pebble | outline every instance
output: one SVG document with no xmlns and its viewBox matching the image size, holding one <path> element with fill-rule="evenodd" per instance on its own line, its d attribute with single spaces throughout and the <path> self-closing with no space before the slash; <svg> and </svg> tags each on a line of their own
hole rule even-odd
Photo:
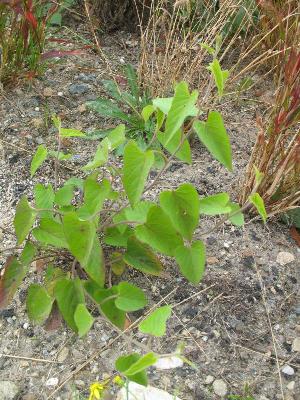
<svg viewBox="0 0 300 400">
<path fill-rule="evenodd" d="M 83 83 L 79 84 L 73 83 L 75 84 L 71 84 L 68 89 L 71 94 L 76 95 L 81 95 L 86 93 L 90 91 L 91 88 L 90 85 Z"/>
<path fill-rule="evenodd" d="M 209 385 L 212 384 L 215 378 L 211 375 L 207 375 L 205 379 L 205 385 Z"/>
<path fill-rule="evenodd" d="M 227 385 L 222 379 L 218 379 L 213 382 L 213 389 L 215 394 L 221 397 L 222 397 L 226 396 L 227 392 Z"/>
<path fill-rule="evenodd" d="M 294 371 L 295 373 L 294 369 L 291 366 L 287 365 L 285 365 L 282 369 L 283 374 L 290 376 L 294 375 Z"/>
<path fill-rule="evenodd" d="M 75 380 L 75 385 L 78 387 L 85 387 L 86 386 L 84 381 L 82 380 Z"/>
<path fill-rule="evenodd" d="M 183 362 L 182 359 L 176 356 L 169 356 L 167 357 L 163 357 L 158 359 L 156 363 L 153 365 L 158 369 L 163 370 L 168 369 L 172 369 L 183 366 Z"/>
<path fill-rule="evenodd" d="M 56 386 L 58 384 L 59 380 L 57 377 L 51 377 L 53 378 L 49 378 L 46 382 L 45 385 L 48 386 Z"/>
<path fill-rule="evenodd" d="M 23 329 L 27 330 L 29 327 L 29 323 L 27 322 L 23 324 Z"/>
<path fill-rule="evenodd" d="M 293 254 L 288 252 L 279 252 L 277 256 L 276 261 L 279 265 L 283 266 L 292 262 L 296 259 L 295 258 Z"/>
<path fill-rule="evenodd" d="M 0 381 L 0 400 L 12 400 L 17 396 L 19 392 L 19 388 L 18 387 L 14 382 L 8 381 Z"/>
<path fill-rule="evenodd" d="M 296 352 L 300 352 L 300 337 L 296 337 L 293 341 L 292 346 L 292 351 Z"/>
<path fill-rule="evenodd" d="M 139 399 L 148 400 L 180 400 L 179 398 L 165 391 L 149 386 L 145 387 L 140 385 L 133 382 L 129 382 L 128 389 L 128 394 L 126 388 L 123 388 L 118 392 L 116 400 L 135 400 Z"/>
<path fill-rule="evenodd" d="M 54 93 L 52 88 L 48 87 L 46 87 L 43 91 L 43 95 L 46 97 L 52 97 Z"/>
<path fill-rule="evenodd" d="M 56 94 L 60 97 L 62 97 L 64 95 L 63 92 L 60 91 Z"/>
<path fill-rule="evenodd" d="M 69 354 L 69 349 L 66 347 L 64 347 L 59 353 L 57 357 L 57 361 L 60 362 L 64 362 L 67 358 Z"/>
<path fill-rule="evenodd" d="M 295 387 L 295 381 L 293 381 L 289 382 L 289 384 L 287 385 L 287 389 L 291 391 L 293 391 Z"/>
<path fill-rule="evenodd" d="M 219 263 L 219 259 L 217 257 L 211 256 L 212 257 L 207 257 L 206 261 L 208 265 L 216 264 Z"/>
</svg>

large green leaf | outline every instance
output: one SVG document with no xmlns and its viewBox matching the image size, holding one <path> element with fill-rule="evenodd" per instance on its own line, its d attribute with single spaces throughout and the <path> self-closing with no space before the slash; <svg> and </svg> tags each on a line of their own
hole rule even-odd
<svg viewBox="0 0 300 400">
<path fill-rule="evenodd" d="M 104 202 L 108 196 L 111 190 L 111 186 L 109 181 L 105 178 L 100 184 L 95 180 L 93 176 L 86 178 L 84 185 L 84 203 L 77 211 L 77 215 L 82 219 L 90 219 L 102 210 L 102 207 Z"/>
<path fill-rule="evenodd" d="M 198 91 L 193 91 L 190 95 L 187 83 L 183 81 L 178 84 L 175 89 L 175 92 L 171 107 L 168 113 L 165 125 L 165 134 L 164 145 L 167 146 L 169 142 L 171 142 L 174 136 L 182 126 L 184 122 L 187 117 L 195 117 L 198 113 L 198 109 L 196 105 L 197 100 L 198 96 Z"/>
<path fill-rule="evenodd" d="M 134 236 L 130 236 L 127 243 L 127 250 L 124 256 L 124 261 L 129 265 L 145 273 L 153 275 L 160 275 L 163 267 L 159 259 L 148 245 L 141 242 Z"/>
<path fill-rule="evenodd" d="M 226 193 L 219 193 L 219 194 L 208 196 L 200 199 L 200 214 L 211 215 L 217 215 L 230 213 L 232 209 L 230 203 L 230 199 L 228 194 Z"/>
<path fill-rule="evenodd" d="M 130 122 L 130 117 L 125 113 L 115 104 L 110 100 L 106 99 L 103 99 L 99 98 L 99 99 L 91 101 L 86 102 L 87 107 L 95 111 L 104 117 L 116 118 L 127 122 Z"/>
<path fill-rule="evenodd" d="M 181 160 L 185 162 L 190 164 L 192 160 L 191 157 L 191 149 L 188 140 L 183 138 L 183 134 L 180 129 L 173 135 L 173 136 L 169 141 L 168 137 L 165 132 L 159 132 L 157 136 L 158 139 L 161 144 L 172 154 L 176 154 L 176 157 Z"/>
<path fill-rule="evenodd" d="M 203 143 L 212 155 L 229 170 L 232 171 L 232 159 L 231 148 L 229 138 L 225 129 L 222 117 L 220 113 L 216 111 L 211 111 L 206 122 L 200 121 L 194 121 L 193 127 L 202 143 Z"/>
<path fill-rule="evenodd" d="M 264 201 L 260 195 L 258 194 L 260 193 L 255 193 L 249 196 L 249 200 L 256 208 L 258 212 L 262 218 L 264 223 L 266 222 L 267 218 L 267 213 L 265 208 Z"/>
<path fill-rule="evenodd" d="M 171 98 L 157 98 L 153 100 L 153 104 L 155 107 L 163 112 L 163 114 L 167 115 L 171 109 L 174 97 L 169 97 Z"/>
<path fill-rule="evenodd" d="M 144 187 L 147 177 L 154 162 L 154 155 L 152 149 L 145 152 L 139 149 L 137 145 L 134 141 L 130 141 L 126 146 L 124 152 L 124 160 L 123 175 L 122 179 L 125 190 L 129 200 L 132 206 L 136 204 L 143 192 Z"/>
<path fill-rule="evenodd" d="M 190 247 L 180 246 L 176 248 L 175 255 L 176 260 L 179 265 L 181 273 L 193 284 L 198 284 L 203 276 L 205 268 L 206 255 L 204 242 L 200 241 L 194 241 Z"/>
<path fill-rule="evenodd" d="M 26 197 L 27 196 L 22 196 L 18 204 L 16 209 L 16 213 L 14 219 L 14 225 L 17 238 L 17 243 L 20 244 L 24 241 L 31 229 L 36 217 L 36 212 L 30 206 Z"/>
<path fill-rule="evenodd" d="M 19 262 L 16 258 L 11 256 L 7 260 L 4 266 L 4 272 L 0 278 L 0 308 L 5 308 L 12 299 L 15 293 L 25 276 L 27 271 L 27 267 Z"/>
<path fill-rule="evenodd" d="M 73 280 L 66 279 L 62 279 L 57 282 L 54 289 L 54 294 L 60 311 L 63 317 L 71 329 L 78 333 L 78 328 L 74 319 L 74 315 L 78 305 L 84 303 L 84 294 L 81 281 L 77 278 Z"/>
<path fill-rule="evenodd" d="M 150 208 L 147 216 L 147 220 L 145 224 L 137 226 L 135 229 L 135 233 L 138 239 L 143 242 L 148 244 L 153 248 L 162 253 L 170 256 L 174 255 L 175 248 L 184 243 L 183 242 L 181 236 L 178 234 L 173 226 L 171 221 L 167 214 L 158 206 L 154 206 Z"/>
<path fill-rule="evenodd" d="M 115 365 L 116 369 L 125 375 L 127 370 L 133 365 L 141 359 L 141 355 L 137 353 L 133 353 L 131 354 L 126 356 L 122 356 L 117 359 Z M 145 371 L 143 368 L 143 370 L 134 375 L 130 375 L 130 380 L 135 382 L 141 385 L 147 386 L 148 382 L 147 376 Z"/>
<path fill-rule="evenodd" d="M 131 312 L 136 311 L 145 307 L 147 303 L 147 300 L 143 291 L 134 285 L 124 281 L 118 284 L 118 290 L 119 294 L 115 301 L 116 307 L 126 312 Z"/>
<path fill-rule="evenodd" d="M 31 177 L 33 177 L 33 176 L 37 170 L 45 160 L 47 157 L 47 150 L 43 145 L 39 145 L 37 149 L 35 155 L 34 155 L 32 160 L 30 169 Z"/>
<path fill-rule="evenodd" d="M 54 191 L 51 184 L 45 186 L 39 183 L 35 185 L 34 189 L 35 201 L 35 205 L 37 209 L 46 209 L 50 210 L 53 208 L 54 198 L 55 196 Z M 50 212 L 44 211 L 38 214 L 42 217 L 51 217 L 52 213 Z"/>
<path fill-rule="evenodd" d="M 87 309 L 85 305 L 86 304 L 78 304 L 75 311 L 74 316 L 74 320 L 78 330 L 78 334 L 80 338 L 81 337 L 87 334 L 91 328 L 94 322 L 94 319 Z"/>
<path fill-rule="evenodd" d="M 70 250 L 74 257 L 78 260 L 89 276 L 93 280 L 101 286 L 103 286 L 105 277 L 104 260 L 102 250 L 96 232 L 96 228 L 93 221 L 83 221 L 79 219 L 75 212 L 64 215 L 63 220 L 64 234 Z"/>
<path fill-rule="evenodd" d="M 107 137 L 106 138 L 102 140 L 98 146 L 93 160 L 83 167 L 82 170 L 87 171 L 100 167 L 106 163 L 108 159 L 108 155 L 110 144 Z"/>
<path fill-rule="evenodd" d="M 51 245 L 58 248 L 64 248 L 68 249 L 69 247 L 65 237 L 63 226 L 59 221 L 52 218 L 41 218 L 39 226 L 33 230 L 33 235 L 35 239 L 42 243 L 46 245 Z"/>
<path fill-rule="evenodd" d="M 38 324 L 42 324 L 48 317 L 51 311 L 54 299 L 50 297 L 47 291 L 43 286 L 36 284 L 31 284 L 29 288 L 26 301 L 26 305 L 29 318 Z"/>
<path fill-rule="evenodd" d="M 160 204 L 165 213 L 168 215 L 177 231 L 186 239 L 191 240 L 195 229 L 198 226 L 200 205 L 199 200 L 199 196 L 195 188 L 190 184 L 184 184 L 179 186 L 177 190 L 171 191 L 165 191 L 160 194 Z"/>
<path fill-rule="evenodd" d="M 139 330 L 143 333 L 148 334 L 159 337 L 165 335 L 166 331 L 166 323 L 168 319 L 171 315 L 172 309 L 169 305 L 168 305 L 158 308 L 154 311 L 144 320 L 139 324 Z"/>
</svg>

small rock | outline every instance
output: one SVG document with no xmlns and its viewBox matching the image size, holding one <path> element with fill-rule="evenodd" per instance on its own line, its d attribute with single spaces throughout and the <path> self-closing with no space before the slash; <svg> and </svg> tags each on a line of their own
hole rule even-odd
<svg viewBox="0 0 300 400">
<path fill-rule="evenodd" d="M 227 385 L 222 379 L 218 379 L 213 382 L 213 389 L 215 394 L 221 397 L 222 397 L 226 396 L 227 392 Z"/>
<path fill-rule="evenodd" d="M 179 398 L 164 391 L 150 386 L 145 387 L 140 385 L 133 382 L 129 382 L 128 389 L 123 388 L 118 392 L 116 400 L 180 400 Z"/>
<path fill-rule="evenodd" d="M 227 249 L 230 248 L 230 243 L 226 242 L 224 242 L 223 246 L 225 246 L 223 247 Z"/>
<path fill-rule="evenodd" d="M 292 346 L 292 351 L 296 352 L 300 352 L 300 337 L 296 337 L 293 341 Z"/>
<path fill-rule="evenodd" d="M 68 89 L 71 94 L 76 95 L 82 95 L 86 93 L 91 89 L 90 85 L 82 83 L 83 84 L 71 84 Z"/>
<path fill-rule="evenodd" d="M 293 391 L 295 387 L 295 381 L 293 381 L 289 382 L 289 384 L 287 385 L 287 389 L 291 391 Z"/>
<path fill-rule="evenodd" d="M 43 91 L 43 95 L 46 97 L 52 97 L 54 93 L 53 89 L 49 87 L 45 88 Z"/>
<path fill-rule="evenodd" d="M 207 257 L 206 262 L 207 260 L 207 264 L 210 265 L 219 263 L 219 259 L 217 257 L 211 256 L 213 257 Z"/>
<path fill-rule="evenodd" d="M 85 387 L 86 386 L 84 381 L 82 380 L 75 380 L 75 382 L 74 382 L 77 387 Z"/>
<path fill-rule="evenodd" d="M 279 252 L 277 256 L 276 262 L 282 266 L 283 266 L 292 262 L 296 259 L 295 258 L 293 254 L 288 252 Z"/>
<path fill-rule="evenodd" d="M 208 385 L 212 384 L 215 378 L 213 376 L 209 375 L 207 375 L 204 383 L 206 384 L 204 385 Z"/>
<path fill-rule="evenodd" d="M 82 81 L 83 82 L 91 82 L 95 81 L 96 78 L 95 74 L 90 74 L 80 73 L 78 77 L 78 79 Z"/>
<path fill-rule="evenodd" d="M 57 357 L 57 361 L 60 362 L 64 362 L 67 358 L 69 354 L 69 349 L 66 347 L 64 347 L 59 353 Z"/>
<path fill-rule="evenodd" d="M 37 398 L 34 394 L 28 393 L 29 394 L 25 394 L 22 398 L 22 400 L 37 400 Z"/>
<path fill-rule="evenodd" d="M 44 144 L 45 141 L 44 140 L 42 137 L 37 137 L 35 140 L 36 143 L 40 145 L 40 144 Z"/>
<path fill-rule="evenodd" d="M 12 400 L 18 395 L 19 391 L 19 389 L 15 383 L 10 381 L 0 381 L 0 400 Z"/>
<path fill-rule="evenodd" d="M 27 330 L 29 327 L 29 323 L 27 322 L 23 324 L 23 329 Z"/>
<path fill-rule="evenodd" d="M 60 97 L 62 97 L 64 95 L 63 92 L 60 91 L 56 94 Z"/>
<path fill-rule="evenodd" d="M 84 113 L 86 110 L 86 105 L 85 104 L 81 104 L 78 106 L 78 110 L 80 113 Z"/>
<path fill-rule="evenodd" d="M 294 371 L 295 372 L 293 368 L 291 366 L 287 365 L 285 365 L 282 369 L 282 373 L 286 375 L 290 376 L 294 375 Z"/>
<path fill-rule="evenodd" d="M 51 377 L 53 378 L 49 378 L 46 382 L 45 385 L 48 386 L 56 386 L 58 384 L 59 380 L 57 377 Z"/>
<path fill-rule="evenodd" d="M 32 123 L 35 128 L 39 128 L 43 127 L 44 123 L 43 119 L 41 118 L 34 118 L 32 121 Z"/>
<path fill-rule="evenodd" d="M 164 370 L 165 369 L 172 369 L 183 366 L 183 362 L 180 357 L 174 356 L 170 356 L 166 357 L 163 357 L 158 359 L 154 366 L 158 369 Z"/>
</svg>

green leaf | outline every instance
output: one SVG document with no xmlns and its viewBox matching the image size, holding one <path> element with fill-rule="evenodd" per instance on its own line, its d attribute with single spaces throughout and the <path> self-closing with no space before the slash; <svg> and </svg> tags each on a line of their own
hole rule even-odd
<svg viewBox="0 0 300 400">
<path fill-rule="evenodd" d="M 91 279 L 95 281 L 100 286 L 104 286 L 105 273 L 104 258 L 97 234 L 95 225 L 93 221 L 81 221 L 75 213 L 69 213 L 63 216 L 63 224 L 65 237 L 72 255 L 78 260 Z"/>
<path fill-rule="evenodd" d="M 84 203 L 77 211 L 77 215 L 82 219 L 90 219 L 102 210 L 103 204 L 107 198 L 111 190 L 111 186 L 109 181 L 105 178 L 100 184 L 95 180 L 93 176 L 86 178 L 84 185 Z"/>
<path fill-rule="evenodd" d="M 55 220 L 52 218 L 43 217 L 40 221 L 39 227 L 35 228 L 32 233 L 36 240 L 46 245 L 51 245 L 58 248 L 64 248 L 68 249 L 69 247 L 67 242 L 65 236 L 62 224 L 59 220 Z"/>
<path fill-rule="evenodd" d="M 116 307 L 115 303 L 115 299 L 118 295 L 118 291 L 117 287 L 113 287 L 109 289 L 102 289 L 92 281 L 85 282 L 85 289 L 88 293 L 94 300 L 95 302 L 99 304 L 101 312 L 116 326 L 120 329 L 123 330 L 125 326 L 126 317 L 126 313 Z"/>
<path fill-rule="evenodd" d="M 104 117 L 117 118 L 124 121 L 129 122 L 130 122 L 130 117 L 126 114 L 115 104 L 110 100 L 106 99 L 103 99 L 99 98 L 99 99 L 91 101 L 86 102 L 87 107 L 95 111 Z"/>
<path fill-rule="evenodd" d="M 47 209 L 51 210 L 53 207 L 54 200 L 55 196 L 54 191 L 51 184 L 45 186 L 39 183 L 35 185 L 34 190 L 35 201 L 35 205 L 37 209 Z M 48 218 L 52 216 L 52 212 L 43 211 L 38 214 L 42 217 L 48 217 Z"/>
<path fill-rule="evenodd" d="M 85 305 L 86 304 L 78 304 L 75 311 L 74 316 L 74 320 L 78 330 L 78 334 L 80 338 L 81 337 L 87 334 L 91 328 L 94 322 L 94 319 L 87 309 Z"/>
<path fill-rule="evenodd" d="M 108 155 L 109 149 L 110 144 L 107 137 L 106 138 L 102 140 L 98 146 L 93 160 L 83 167 L 82 166 L 82 170 L 86 171 L 94 169 L 100 167 L 106 163 L 108 159 Z"/>
<path fill-rule="evenodd" d="M 14 225 L 17 238 L 17 242 L 19 246 L 23 242 L 30 231 L 35 220 L 36 216 L 36 212 L 31 208 L 25 195 L 21 197 L 21 198 L 16 208 L 16 213 L 14 219 Z"/>
<path fill-rule="evenodd" d="M 262 218 L 264 223 L 266 223 L 267 217 L 267 213 L 265 207 L 264 202 L 262 198 L 259 194 L 260 193 L 255 193 L 249 196 L 249 198 L 250 202 L 255 206 L 258 212 Z"/>
<path fill-rule="evenodd" d="M 59 188 L 55 194 L 55 198 L 54 200 L 57 205 L 62 206 L 66 206 L 70 205 L 74 195 L 74 185 L 68 184 L 63 185 L 60 189 Z"/>
<path fill-rule="evenodd" d="M 66 278 L 66 274 L 62 269 L 55 267 L 54 268 L 51 264 L 47 267 L 45 275 L 44 284 L 44 285 L 48 293 L 51 297 L 54 297 L 54 291 L 57 281 Z"/>
<path fill-rule="evenodd" d="M 123 282 L 119 283 L 118 288 L 119 295 L 115 301 L 116 307 L 126 312 L 131 312 L 136 311 L 145 307 L 147 303 L 147 300 L 142 290 L 135 286 L 127 282 L 123 281 Z"/>
<path fill-rule="evenodd" d="M 174 191 L 165 191 L 160 194 L 160 204 L 165 213 L 168 215 L 177 231 L 187 240 L 191 240 L 195 229 L 198 226 L 200 206 L 198 193 L 192 184 L 184 184 Z"/>
<path fill-rule="evenodd" d="M 171 108 L 174 97 L 169 97 L 171 98 L 157 98 L 153 100 L 153 104 L 155 107 L 163 112 L 163 114 L 167 115 L 169 112 Z"/>
<path fill-rule="evenodd" d="M 145 273 L 158 276 L 161 272 L 163 267 L 159 259 L 158 258 L 148 245 L 141 242 L 134 236 L 129 236 L 127 244 L 127 250 L 124 256 L 124 261 L 129 265 Z"/>
<path fill-rule="evenodd" d="M 145 122 L 147 122 L 151 116 L 155 111 L 155 107 L 151 104 L 148 105 L 143 108 L 143 109 L 141 114 Z"/>
<path fill-rule="evenodd" d="M 8 257 L 4 266 L 4 272 L 0 278 L 0 308 L 5 308 L 12 299 L 16 291 L 22 282 L 25 276 L 27 271 L 27 266 L 23 265 L 13 256 Z"/>
<path fill-rule="evenodd" d="M 137 74 L 134 68 L 131 64 L 126 64 L 124 70 L 128 83 L 130 90 L 131 93 L 138 102 L 139 99 L 139 86 Z"/>
<path fill-rule="evenodd" d="M 208 69 L 212 72 L 218 91 L 219 98 L 221 98 L 222 97 L 224 92 L 225 84 L 229 76 L 229 71 L 227 70 L 222 70 L 219 61 L 215 58 L 211 64 L 210 62 Z"/>
<path fill-rule="evenodd" d="M 154 155 L 152 149 L 145 152 L 141 151 L 137 145 L 134 141 L 130 141 L 125 147 L 124 156 L 124 160 L 123 175 L 122 179 L 125 190 L 129 200 L 133 207 L 138 201 L 143 192 L 144 187 L 147 177 L 154 162 Z"/>
<path fill-rule="evenodd" d="M 197 116 L 198 112 L 198 108 L 195 104 L 197 101 L 198 95 L 198 91 L 193 91 L 190 95 L 189 91 L 188 86 L 186 82 L 180 82 L 175 89 L 175 94 L 172 103 L 171 107 L 168 113 L 165 125 L 165 132 L 164 145 L 167 146 L 172 140 L 174 136 L 182 126 L 184 122 L 187 117 L 193 117 Z"/>
<path fill-rule="evenodd" d="M 63 317 L 71 329 L 78 333 L 78 328 L 76 324 L 74 319 L 74 315 L 78 305 L 84 303 L 84 294 L 81 281 L 77 278 L 73 280 L 66 279 L 62 279 L 57 282 L 54 289 L 54 294 L 60 311 Z"/>
<path fill-rule="evenodd" d="M 125 270 L 126 267 L 123 258 L 123 254 L 118 252 L 113 252 L 110 256 L 110 260 L 112 272 L 117 276 L 121 276 Z"/>
<path fill-rule="evenodd" d="M 139 324 L 139 330 L 143 333 L 148 334 L 159 337 L 165 335 L 166 331 L 166 323 L 168 319 L 171 315 L 172 310 L 171 306 L 167 305 L 159 308 L 158 308 L 154 311 L 144 320 Z"/>
<path fill-rule="evenodd" d="M 255 178 L 256 185 L 259 185 L 262 181 L 264 177 L 264 174 L 258 170 L 258 169 L 254 164 Z"/>
<path fill-rule="evenodd" d="M 48 153 L 49 156 L 55 158 L 60 161 L 68 160 L 72 158 L 73 154 L 71 153 L 66 153 L 54 151 L 50 150 Z"/>
<path fill-rule="evenodd" d="M 133 207 L 129 207 L 124 210 L 126 220 L 131 221 L 135 221 L 141 223 L 142 223 L 146 222 L 149 209 L 154 205 L 156 205 L 152 202 L 148 201 L 140 201 Z"/>
<path fill-rule="evenodd" d="M 186 139 L 182 141 L 183 135 L 182 137 L 183 133 L 179 129 L 173 136 L 170 140 L 169 140 L 167 135 L 163 132 L 158 132 L 157 137 L 159 141 L 172 155 L 175 154 L 177 158 L 185 162 L 190 164 L 192 160 L 191 157 L 191 151 L 189 143 L 187 139 Z"/>
<path fill-rule="evenodd" d="M 155 354 L 151 352 L 143 356 L 137 360 L 137 361 L 130 365 L 130 367 L 125 371 L 122 373 L 126 376 L 129 377 L 145 370 L 157 362 L 158 358 Z"/>
<path fill-rule="evenodd" d="M 136 353 L 132 353 L 132 354 L 126 356 L 122 356 L 117 359 L 115 365 L 116 369 L 126 376 L 125 373 L 128 369 L 138 361 L 141 357 L 140 355 Z M 132 375 L 130 376 L 130 380 L 144 386 L 147 386 L 148 382 L 147 376 L 145 370 L 143 370 L 136 374 L 137 375 Z"/>
<path fill-rule="evenodd" d="M 34 244 L 28 241 L 27 241 L 19 257 L 19 261 L 21 262 L 23 266 L 28 266 L 33 260 L 37 253 L 37 249 Z"/>
<path fill-rule="evenodd" d="M 81 131 L 76 129 L 68 128 L 60 128 L 59 133 L 59 134 L 62 138 L 71 137 L 84 137 L 87 135 Z"/>
<path fill-rule="evenodd" d="M 211 215 L 217 215 L 229 213 L 231 212 L 231 208 L 229 195 L 226 193 L 219 193 L 219 194 L 208 196 L 200 199 L 200 214 Z"/>
<path fill-rule="evenodd" d="M 190 247 L 180 246 L 176 248 L 175 255 L 176 260 L 179 265 L 181 273 L 193 284 L 198 284 L 203 276 L 205 269 L 206 254 L 205 249 L 205 244 L 201 241 L 194 241 Z"/>
<path fill-rule="evenodd" d="M 33 176 L 37 170 L 45 160 L 47 157 L 47 150 L 43 145 L 39 145 L 37 149 L 35 154 L 31 162 L 30 173 L 32 178 Z"/>
<path fill-rule="evenodd" d="M 210 55 L 214 56 L 215 54 L 215 49 L 205 43 L 200 43 L 201 48 L 206 50 Z"/>
<path fill-rule="evenodd" d="M 230 141 L 225 129 L 222 117 L 220 113 L 216 111 L 211 111 L 206 122 L 198 121 L 194 122 L 193 126 L 199 138 L 213 156 L 230 171 L 232 170 L 232 159 Z"/>
<path fill-rule="evenodd" d="M 109 144 L 109 149 L 112 150 L 116 149 L 118 147 L 125 142 L 126 139 L 125 134 L 125 125 L 123 124 L 121 124 L 111 131 L 107 136 L 107 137 Z"/>
<path fill-rule="evenodd" d="M 126 247 L 127 245 L 128 238 L 133 234 L 133 230 L 131 227 L 127 226 L 126 225 L 125 230 L 119 230 L 118 227 L 110 227 L 105 230 L 105 233 L 104 242 L 109 245 L 115 246 Z"/>
<path fill-rule="evenodd" d="M 244 225 L 244 216 L 242 212 L 240 212 L 241 208 L 240 208 L 239 204 L 234 203 L 230 203 L 231 211 L 231 213 L 234 213 L 234 215 L 230 216 L 229 219 L 232 224 L 236 226 L 240 227 Z"/>
<path fill-rule="evenodd" d="M 102 84 L 107 93 L 113 98 L 118 101 L 122 101 L 122 93 L 117 83 L 113 80 L 102 80 Z"/>
<path fill-rule="evenodd" d="M 149 211 L 147 216 L 147 220 L 145 224 L 137 226 L 135 229 L 135 233 L 138 239 L 143 242 L 148 244 L 153 248 L 162 253 L 170 256 L 174 255 L 175 248 L 183 243 L 181 236 L 175 230 L 170 219 L 162 209 L 158 206 L 152 206 Z"/>
<path fill-rule="evenodd" d="M 27 310 L 29 318 L 38 324 L 42 324 L 48 317 L 51 311 L 54 299 L 50 297 L 45 288 L 40 285 L 36 284 L 31 284 L 28 290 L 28 293 L 26 303 Z"/>
</svg>

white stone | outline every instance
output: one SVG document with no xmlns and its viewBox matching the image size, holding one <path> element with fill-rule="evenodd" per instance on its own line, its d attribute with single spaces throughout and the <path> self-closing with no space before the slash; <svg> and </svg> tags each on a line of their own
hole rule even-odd
<svg viewBox="0 0 300 400">
<path fill-rule="evenodd" d="M 290 376 L 294 375 L 294 370 L 291 366 L 287 365 L 286 365 L 282 368 L 282 372 L 286 375 Z"/>
<path fill-rule="evenodd" d="M 140 385 L 133 382 L 130 382 L 128 386 L 129 392 L 128 397 L 126 392 L 126 388 L 122 388 L 117 395 L 116 400 L 180 400 L 179 398 L 164 391 L 151 386 L 145 387 Z"/>
<path fill-rule="evenodd" d="M 227 393 L 227 385 L 222 379 L 218 379 L 213 382 L 213 389 L 215 394 L 221 397 L 225 397 Z"/>
<path fill-rule="evenodd" d="M 15 383 L 10 381 L 0 381 L 0 400 L 12 400 L 16 397 L 19 392 L 19 389 Z"/>
<path fill-rule="evenodd" d="M 182 359 L 177 356 L 170 356 L 166 357 L 163 357 L 158 359 L 158 361 L 153 365 L 158 369 L 162 369 L 160 370 L 169 369 L 173 369 L 178 367 L 182 367 L 184 363 L 183 363 Z"/>
<path fill-rule="evenodd" d="M 209 375 L 206 377 L 204 384 L 205 383 L 207 385 L 208 385 L 212 384 L 215 378 L 213 376 Z"/>
<path fill-rule="evenodd" d="M 61 91 L 56 94 L 60 97 L 64 96 L 63 95 L 63 91 L 62 93 Z"/>
<path fill-rule="evenodd" d="M 296 337 L 293 341 L 292 346 L 292 351 L 296 352 L 300 352 L 300 337 Z"/>
<path fill-rule="evenodd" d="M 58 384 L 59 380 L 57 377 L 51 377 L 53 378 L 49 378 L 46 382 L 45 385 L 48 386 L 56 386 Z"/>
<path fill-rule="evenodd" d="M 59 353 L 57 357 L 57 361 L 60 362 L 64 362 L 68 356 L 69 354 L 69 349 L 66 347 L 64 347 Z"/>
<path fill-rule="evenodd" d="M 288 252 L 279 252 L 277 256 L 276 262 L 282 266 L 283 266 L 292 262 L 296 259 L 295 258 L 293 254 Z"/>
<path fill-rule="evenodd" d="M 293 381 L 289 382 L 289 384 L 287 385 L 287 389 L 291 391 L 293 391 L 295 387 L 295 381 Z"/>
<path fill-rule="evenodd" d="M 29 322 L 28 324 L 27 322 L 23 324 L 23 327 L 26 331 L 29 327 Z"/>
</svg>

